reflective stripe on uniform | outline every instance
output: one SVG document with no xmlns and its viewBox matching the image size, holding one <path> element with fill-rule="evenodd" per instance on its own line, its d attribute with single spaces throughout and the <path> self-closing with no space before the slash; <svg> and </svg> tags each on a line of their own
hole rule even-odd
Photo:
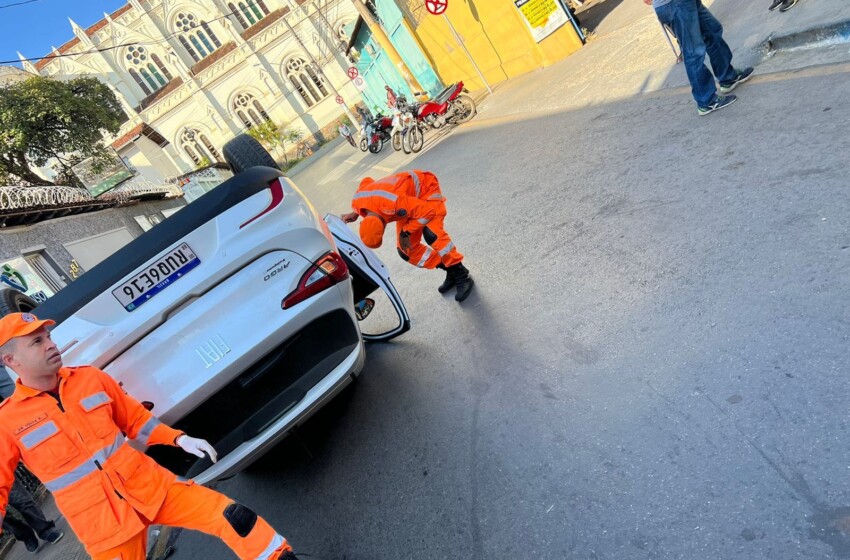
<svg viewBox="0 0 850 560">
<path fill-rule="evenodd" d="M 429 220 L 425 218 L 421 218 L 417 220 L 418 222 L 419 223 L 424 225 L 429 223 Z"/>
<path fill-rule="evenodd" d="M 139 431 L 137 435 L 134 439 L 144 445 L 148 445 L 148 442 L 151 436 L 153 431 L 161 423 L 156 417 L 151 417 L 142 427 Z"/>
<path fill-rule="evenodd" d="M 451 251 L 455 247 L 452 241 L 445 247 L 439 251 L 439 255 L 442 257 L 444 256 Z"/>
<path fill-rule="evenodd" d="M 279 548 L 286 542 L 284 538 L 280 534 L 275 534 L 267 547 L 263 551 L 261 554 L 256 557 L 256 560 L 267 560 L 271 558 L 273 553 Z"/>
<path fill-rule="evenodd" d="M 80 403 L 86 412 L 90 412 L 91 411 L 98 406 L 109 402 L 110 400 L 109 396 L 104 392 L 98 392 L 80 400 Z"/>
<path fill-rule="evenodd" d="M 397 201 L 397 195 L 394 194 L 387 191 L 379 190 L 372 190 L 370 191 L 366 191 L 355 193 L 353 200 L 375 196 L 385 198 L 393 202 Z"/>
<path fill-rule="evenodd" d="M 430 195 L 427 200 L 443 200 L 444 198 L 441 194 L 437 193 Z"/>
<path fill-rule="evenodd" d="M 420 181 L 415 171 L 410 171 L 408 172 L 412 179 L 414 183 L 415 189 L 415 196 L 418 198 L 420 194 Z"/>
<path fill-rule="evenodd" d="M 426 250 L 419 262 L 418 262 L 416 266 L 422 268 L 430 257 L 434 251 L 430 248 L 426 248 Z"/>
<path fill-rule="evenodd" d="M 99 450 L 93 454 L 93 459 L 85 462 L 66 473 L 50 481 L 44 482 L 44 486 L 51 492 L 56 492 L 74 484 L 98 469 L 96 462 L 103 466 L 107 459 L 116 453 L 126 441 L 123 435 L 119 433 L 116 437 L 113 443 Z"/>
<path fill-rule="evenodd" d="M 21 442 L 27 450 L 31 449 L 60 431 L 54 421 L 50 421 L 21 437 Z"/>
</svg>

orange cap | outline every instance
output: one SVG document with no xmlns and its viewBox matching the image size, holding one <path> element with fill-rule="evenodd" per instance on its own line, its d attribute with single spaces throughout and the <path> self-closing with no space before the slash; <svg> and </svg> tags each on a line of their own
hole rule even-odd
<svg viewBox="0 0 850 560">
<path fill-rule="evenodd" d="M 34 315 L 30 313 L 12 313 L 0 319 L 0 345 L 4 345 L 12 339 L 18 337 L 27 335 L 43 327 L 49 326 L 57 324 L 52 320 L 40 320 Z"/>
<path fill-rule="evenodd" d="M 360 224 L 360 236 L 365 245 L 374 249 L 381 246 L 385 227 L 383 222 L 377 216 L 369 215 L 364 218 Z"/>
<path fill-rule="evenodd" d="M 371 184 L 375 182 L 376 181 L 372 178 L 370 177 L 366 177 L 361 180 L 361 181 L 358 188 L 362 188 Z"/>
</svg>

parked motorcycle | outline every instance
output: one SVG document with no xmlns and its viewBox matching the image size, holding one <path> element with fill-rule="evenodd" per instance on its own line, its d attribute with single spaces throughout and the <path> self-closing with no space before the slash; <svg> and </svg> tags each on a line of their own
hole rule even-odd
<svg viewBox="0 0 850 560">
<path fill-rule="evenodd" d="M 397 101 L 398 112 L 397 117 L 394 121 L 395 125 L 393 129 L 393 146 L 397 151 L 402 149 L 405 154 L 418 153 L 422 148 L 424 144 L 424 129 L 425 125 L 414 116 L 418 113 L 419 104 L 410 104 L 404 95 L 399 95 Z"/>
<path fill-rule="evenodd" d="M 360 137 L 359 146 L 362 152 L 366 152 L 368 149 L 368 140 L 371 135 L 371 127 L 368 121 L 364 121 L 361 127 L 360 132 Z"/>
<path fill-rule="evenodd" d="M 371 133 L 368 148 L 371 153 L 376 154 L 383 148 L 384 143 L 391 141 L 390 131 L 392 130 L 393 122 L 392 118 L 378 114 L 375 119 L 371 124 Z"/>
<path fill-rule="evenodd" d="M 459 124 L 469 121 L 477 112 L 475 103 L 469 95 L 467 90 L 463 87 L 463 82 L 459 82 L 446 88 L 432 100 L 423 103 L 418 107 L 417 118 L 423 121 L 434 128 L 440 128 L 446 124 Z"/>
</svg>

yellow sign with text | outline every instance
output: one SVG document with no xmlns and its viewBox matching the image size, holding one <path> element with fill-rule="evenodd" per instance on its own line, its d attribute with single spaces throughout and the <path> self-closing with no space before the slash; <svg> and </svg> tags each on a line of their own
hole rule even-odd
<svg viewBox="0 0 850 560">
<path fill-rule="evenodd" d="M 560 5 L 557 0 L 514 0 L 514 2 L 526 21 L 536 42 L 539 42 L 547 36 L 552 33 L 567 22 L 567 15 L 564 9 Z"/>
</svg>

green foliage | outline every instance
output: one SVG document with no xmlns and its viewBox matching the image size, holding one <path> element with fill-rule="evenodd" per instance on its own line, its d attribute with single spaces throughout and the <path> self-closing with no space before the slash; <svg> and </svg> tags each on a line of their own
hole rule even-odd
<svg viewBox="0 0 850 560">
<path fill-rule="evenodd" d="M 51 157 L 58 160 L 61 174 L 68 175 L 71 165 L 90 157 L 97 161 L 105 159 L 108 152 L 102 141 L 102 133 L 117 133 L 124 115 L 119 101 L 110 89 L 95 78 L 81 77 L 65 82 L 38 76 L 0 89 L 0 175 L 32 184 L 54 184 L 41 178 L 32 170 L 31 166 L 44 166 Z"/>
<path fill-rule="evenodd" d="M 281 145 L 277 124 L 270 120 L 266 120 L 263 124 L 252 126 L 246 133 L 259 141 L 262 145 L 268 149 L 272 149 Z"/>
<path fill-rule="evenodd" d="M 284 150 L 284 158 L 287 163 L 289 162 L 286 152 L 285 143 L 294 144 L 298 143 L 304 136 L 304 132 L 302 130 L 290 127 L 286 127 L 281 132 L 282 143 Z M 299 161 L 300 159 L 291 164 L 293 165 Z"/>
<path fill-rule="evenodd" d="M 281 148 L 284 154 L 284 161 L 289 161 L 286 155 L 287 146 L 299 142 L 304 136 L 304 132 L 299 129 L 286 125 L 279 127 L 274 124 L 271 120 L 268 120 L 261 125 L 251 127 L 246 133 L 258 140 L 265 147 L 270 150 L 276 148 Z"/>
</svg>

